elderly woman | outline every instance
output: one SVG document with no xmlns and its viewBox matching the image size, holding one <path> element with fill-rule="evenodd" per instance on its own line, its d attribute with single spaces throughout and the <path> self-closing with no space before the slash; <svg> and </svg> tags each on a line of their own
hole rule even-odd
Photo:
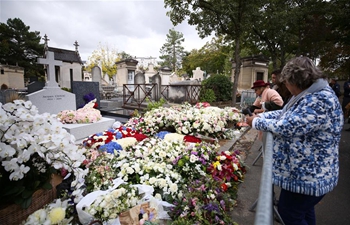
<svg viewBox="0 0 350 225">
<path fill-rule="evenodd" d="M 281 109 L 283 105 L 283 101 L 282 98 L 279 93 L 275 90 L 270 88 L 270 84 L 266 83 L 262 80 L 257 80 L 257 81 L 253 83 L 253 88 L 257 96 L 256 100 L 250 108 L 250 111 L 256 113 L 260 113 L 265 111 L 265 110 L 269 111 L 279 109 Z"/>
<path fill-rule="evenodd" d="M 273 183 L 281 188 L 278 206 L 278 210 L 283 220 L 286 225 L 295 224 L 316 224 L 314 206 L 323 198 L 325 194 L 333 190 L 338 181 L 339 166 L 338 151 L 343 121 L 342 109 L 337 97 L 328 83 L 325 76 L 308 57 L 296 57 L 288 62 L 283 69 L 280 80 L 284 82 L 293 96 L 283 109 L 259 114 L 247 118 L 247 123 L 255 129 L 272 133 L 274 138 L 273 155 Z"/>
</svg>

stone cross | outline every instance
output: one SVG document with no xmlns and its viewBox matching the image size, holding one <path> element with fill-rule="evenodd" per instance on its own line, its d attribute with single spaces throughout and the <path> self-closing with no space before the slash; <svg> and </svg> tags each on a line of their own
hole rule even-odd
<svg viewBox="0 0 350 225">
<path fill-rule="evenodd" d="M 47 51 L 46 54 L 46 58 L 38 58 L 38 63 L 41 64 L 47 65 L 47 79 L 46 88 L 56 88 L 58 87 L 58 83 L 56 82 L 55 75 L 55 65 L 60 66 L 62 65 L 62 61 L 56 60 L 54 58 L 54 52 Z"/>
</svg>

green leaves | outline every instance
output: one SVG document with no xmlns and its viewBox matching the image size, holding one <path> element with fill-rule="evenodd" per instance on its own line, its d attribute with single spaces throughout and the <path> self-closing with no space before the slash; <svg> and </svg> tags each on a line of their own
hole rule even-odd
<svg viewBox="0 0 350 225">
<path fill-rule="evenodd" d="M 25 68 L 25 77 L 36 76 L 44 76 L 44 71 L 42 66 L 36 63 L 36 58 L 43 55 L 44 51 L 44 46 L 40 42 L 41 37 L 40 32 L 36 31 L 30 31 L 30 27 L 25 25 L 20 18 L 15 18 L 13 19 L 8 19 L 7 24 L 3 23 L 0 23 L 0 63 L 2 64 L 17 65 Z"/>
</svg>

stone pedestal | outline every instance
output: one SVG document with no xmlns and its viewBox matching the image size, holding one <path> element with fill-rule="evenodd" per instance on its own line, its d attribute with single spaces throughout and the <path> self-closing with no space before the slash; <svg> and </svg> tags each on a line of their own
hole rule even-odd
<svg viewBox="0 0 350 225">
<path fill-rule="evenodd" d="M 95 123 L 81 124 L 63 124 L 63 128 L 67 130 L 70 134 L 74 135 L 76 139 L 76 143 L 80 143 L 86 138 L 89 136 L 99 132 L 102 132 L 112 127 L 112 126 L 115 121 L 114 119 L 108 118 L 103 117 L 101 120 Z"/>
</svg>

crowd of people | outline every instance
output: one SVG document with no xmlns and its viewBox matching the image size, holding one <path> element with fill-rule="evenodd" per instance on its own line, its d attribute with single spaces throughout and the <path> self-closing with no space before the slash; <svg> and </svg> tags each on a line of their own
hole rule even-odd
<svg viewBox="0 0 350 225">
<path fill-rule="evenodd" d="M 246 117 L 247 124 L 257 130 L 272 133 L 274 142 L 273 147 L 273 184 L 281 188 L 278 204 L 278 211 L 285 225 L 305 224 L 310 225 L 316 225 L 315 211 L 314 207 L 325 195 L 334 189 L 338 182 L 339 170 L 339 160 L 338 156 L 339 144 L 344 122 L 344 117 L 343 113 L 350 102 L 350 80 L 344 83 L 344 93 L 342 106 L 339 101 L 340 87 L 335 78 L 329 83 L 326 75 L 307 57 L 295 57 L 288 62 L 281 71 L 273 71 L 272 76 L 273 87 L 261 80 L 254 82 L 253 87 L 257 96 L 256 100 L 250 108 L 252 114 Z"/>
</svg>

